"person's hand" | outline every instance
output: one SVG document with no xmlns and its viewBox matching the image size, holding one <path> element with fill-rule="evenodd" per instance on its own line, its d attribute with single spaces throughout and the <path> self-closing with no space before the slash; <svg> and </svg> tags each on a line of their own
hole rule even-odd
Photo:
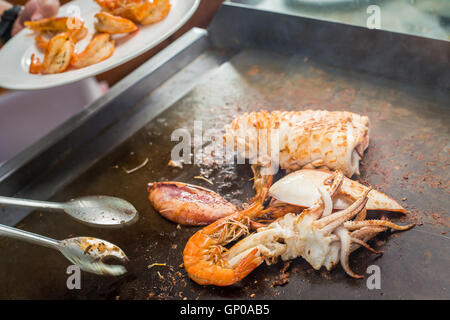
<svg viewBox="0 0 450 320">
<path fill-rule="evenodd" d="M 24 28 L 24 22 L 28 21 L 32 21 L 55 16 L 60 8 L 59 0 L 29 0 L 19 14 L 13 26 L 11 33 L 12 37 Z"/>
</svg>

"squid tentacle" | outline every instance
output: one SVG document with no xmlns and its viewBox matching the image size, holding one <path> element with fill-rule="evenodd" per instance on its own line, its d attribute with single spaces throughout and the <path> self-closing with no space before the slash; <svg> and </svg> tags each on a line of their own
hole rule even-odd
<svg viewBox="0 0 450 320">
<path fill-rule="evenodd" d="M 372 226 L 381 226 L 401 231 L 404 231 L 409 229 L 413 227 L 415 224 L 410 224 L 405 226 L 401 226 L 394 223 L 390 221 L 384 220 L 366 220 L 364 221 L 348 221 L 344 223 L 344 227 L 348 230 L 350 231 L 360 229 L 361 227 Z"/>
<path fill-rule="evenodd" d="M 367 189 L 363 194 L 361 198 L 360 198 L 347 208 L 341 211 L 331 215 L 323 218 L 314 222 L 314 226 L 321 229 L 325 232 L 331 232 L 340 225 L 346 221 L 352 218 L 356 215 L 362 210 L 363 210 L 368 200 L 367 195 L 371 189 Z"/>
</svg>

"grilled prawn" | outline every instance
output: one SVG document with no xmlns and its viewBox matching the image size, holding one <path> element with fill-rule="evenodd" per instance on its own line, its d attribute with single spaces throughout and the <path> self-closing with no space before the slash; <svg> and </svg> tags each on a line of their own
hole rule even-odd
<svg viewBox="0 0 450 320">
<path fill-rule="evenodd" d="M 113 40 L 108 33 L 100 33 L 95 36 L 86 47 L 83 51 L 79 53 L 74 55 L 71 62 L 71 66 L 78 68 L 82 68 L 94 64 L 98 63 L 110 57 L 114 52 L 115 45 Z"/>
<path fill-rule="evenodd" d="M 150 9 L 147 16 L 140 21 L 141 24 L 146 25 L 153 24 L 161 21 L 165 19 L 168 15 L 171 9 L 171 5 L 169 0 L 154 0 Z"/>
<path fill-rule="evenodd" d="M 43 62 L 42 62 L 32 54 L 29 68 L 29 72 L 35 74 L 51 74 L 63 72 L 69 65 L 72 55 L 73 57 L 74 44 L 70 36 L 66 33 L 60 33 L 52 38 L 47 46 Z"/>
<path fill-rule="evenodd" d="M 156 23 L 165 19 L 168 15 L 171 9 L 171 5 L 169 0 L 153 0 L 152 2 L 145 0 L 130 0 L 126 1 L 122 0 L 96 0 L 97 4 L 99 4 L 103 12 L 108 12 L 114 15 L 122 17 L 144 25 Z"/>
<path fill-rule="evenodd" d="M 368 117 L 345 111 L 306 110 L 295 112 L 274 111 L 270 113 L 265 111 L 246 113 L 236 118 L 231 124 L 227 125 L 224 140 L 226 146 L 235 149 L 244 157 L 250 159 L 254 164 L 263 161 L 265 156 L 269 156 L 273 159 L 279 152 L 279 163 L 282 169 L 292 171 L 303 168 L 325 168 L 335 170 L 342 170 L 346 176 L 351 177 L 354 173 L 359 174 L 359 162 L 369 143 L 369 121 Z M 268 154 L 261 154 L 261 150 L 266 151 Z"/>
<path fill-rule="evenodd" d="M 348 112 L 308 111 L 302 112 L 285 112 L 277 111 L 272 113 L 262 112 L 245 114 L 234 120 L 232 124 L 226 127 L 225 141 L 226 145 L 231 141 L 236 148 L 257 163 L 267 163 L 267 156 L 258 154 L 262 150 L 270 150 L 267 144 L 272 143 L 280 149 L 280 163 L 283 168 L 293 170 L 297 167 L 319 166 L 324 167 L 340 167 L 349 176 L 358 171 L 360 157 L 369 144 L 368 118 Z M 272 219 L 291 212 L 297 213 L 314 204 L 320 196 L 317 189 L 331 172 L 324 170 L 309 170 L 305 169 L 290 174 L 276 183 L 271 189 L 272 203 L 266 212 L 270 212 Z M 152 196 L 150 200 L 155 208 L 164 210 L 160 214 L 173 221 L 177 221 L 176 216 L 182 217 L 185 223 L 197 225 L 205 224 L 204 216 L 219 217 L 230 214 L 228 207 L 214 206 L 211 200 L 207 204 L 204 200 L 201 208 L 189 202 L 182 205 L 179 195 L 183 193 L 179 184 L 173 183 L 172 189 L 180 187 L 177 193 L 165 188 L 156 188 L 151 190 L 159 196 Z M 345 209 L 361 195 L 366 187 L 345 177 L 341 190 L 335 199 L 335 209 Z M 405 213 L 405 209 L 394 200 L 380 192 L 373 190 L 368 195 L 367 210 L 380 210 Z M 272 139 L 274 130 L 278 130 L 278 142 Z M 360 215 L 366 214 L 364 209 Z M 350 158 L 350 163 L 345 162 Z M 218 199 L 216 194 L 213 198 Z"/>
<path fill-rule="evenodd" d="M 189 277 L 197 283 L 203 285 L 207 285 L 226 286 L 231 285 L 241 280 L 264 261 L 258 253 L 257 249 L 249 252 L 232 266 L 230 266 L 224 261 L 223 257 L 226 253 L 226 245 L 248 234 L 252 220 L 257 218 L 262 214 L 263 204 L 267 196 L 272 180 L 272 176 L 262 176 L 258 167 L 252 165 L 255 175 L 255 179 L 254 183 L 256 190 L 256 195 L 247 209 L 239 211 L 218 220 L 195 233 L 188 241 L 183 253 L 183 263 Z"/>
<path fill-rule="evenodd" d="M 269 194 L 272 198 L 271 206 L 275 208 L 288 204 L 298 207 L 301 210 L 313 206 L 320 197 L 319 188 L 329 189 L 329 185 L 326 184 L 327 179 L 331 178 L 332 172 L 325 170 L 302 169 L 291 173 L 276 182 L 270 189 Z M 368 188 L 357 181 L 344 177 L 340 188 L 333 198 L 333 208 L 339 210 L 345 209 L 360 197 Z M 368 200 L 365 210 L 371 210 L 397 212 L 406 214 L 406 210 L 396 201 L 380 191 L 372 190 L 367 194 Z"/>
<path fill-rule="evenodd" d="M 28 21 L 24 23 L 26 28 L 33 31 L 36 35 L 35 39 L 37 45 L 41 50 L 45 51 L 48 45 L 49 40 L 45 38 L 51 37 L 64 32 L 68 34 L 74 43 L 76 43 L 86 37 L 88 30 L 85 26 L 83 21 L 76 17 L 53 17 L 51 18 L 47 18 L 34 21 Z"/>
</svg>

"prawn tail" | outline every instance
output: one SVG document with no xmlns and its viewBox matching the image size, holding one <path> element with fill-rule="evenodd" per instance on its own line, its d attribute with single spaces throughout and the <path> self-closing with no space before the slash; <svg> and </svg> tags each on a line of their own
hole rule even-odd
<svg viewBox="0 0 450 320">
<path fill-rule="evenodd" d="M 258 249 L 256 248 L 250 252 L 246 257 L 242 259 L 235 269 L 235 283 L 243 279 L 248 275 L 261 264 L 264 260 L 259 254 L 258 256 Z"/>
</svg>

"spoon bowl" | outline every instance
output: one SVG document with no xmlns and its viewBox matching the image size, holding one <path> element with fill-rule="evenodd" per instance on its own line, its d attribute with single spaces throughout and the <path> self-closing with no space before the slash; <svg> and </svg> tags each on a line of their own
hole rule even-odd
<svg viewBox="0 0 450 320">
<path fill-rule="evenodd" d="M 132 224 L 137 221 L 138 217 L 137 211 L 131 203 L 119 198 L 107 196 L 87 196 L 73 199 L 63 204 L 62 209 L 73 218 L 79 221 L 92 226 L 109 227 L 113 228 L 126 226 Z"/>
<path fill-rule="evenodd" d="M 123 263 L 128 261 L 126 254 L 117 246 L 107 241 L 90 237 L 77 237 L 59 241 L 59 251 L 70 261 L 80 267 L 80 269 L 95 274 L 117 276 L 126 273 L 126 269 L 124 265 L 104 263 L 108 258 L 112 258 Z"/>
</svg>

